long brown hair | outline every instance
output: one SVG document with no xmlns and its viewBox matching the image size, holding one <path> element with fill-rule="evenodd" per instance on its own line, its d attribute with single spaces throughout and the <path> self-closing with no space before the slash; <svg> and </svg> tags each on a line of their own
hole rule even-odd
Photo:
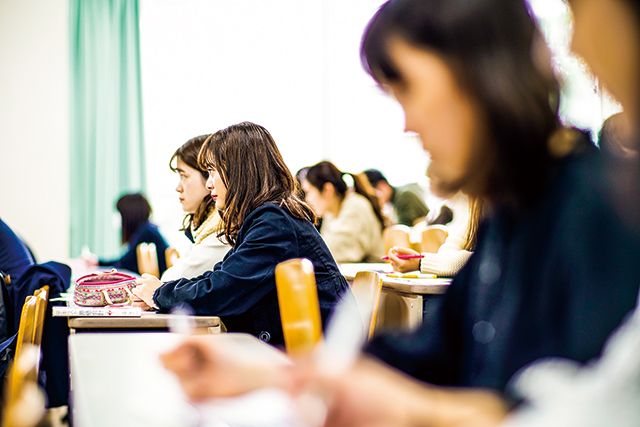
<svg viewBox="0 0 640 427">
<path fill-rule="evenodd" d="M 316 216 L 311 208 L 298 197 L 298 185 L 284 161 L 272 137 L 264 127 L 247 121 L 227 127 L 211 135 L 204 144 L 200 152 L 198 160 L 201 168 L 209 170 L 216 169 L 227 189 L 225 200 L 225 207 L 220 213 L 224 225 L 218 236 L 223 237 L 231 246 L 235 246 L 237 235 L 242 225 L 251 212 L 266 203 L 275 203 L 286 210 L 294 217 L 315 223 Z"/>
<path fill-rule="evenodd" d="M 377 197 L 369 192 L 358 176 L 350 173 L 341 172 L 333 163 L 326 161 L 322 161 L 317 164 L 309 168 L 305 178 L 308 183 L 312 185 L 320 191 L 322 191 L 325 184 L 331 182 L 338 196 L 343 200 L 349 188 L 344 179 L 344 175 L 348 175 L 352 178 L 354 185 L 353 185 L 355 192 L 365 197 L 371 204 L 375 214 L 383 229 L 388 221 L 383 214 Z"/>
<path fill-rule="evenodd" d="M 202 146 L 210 134 L 195 137 L 189 140 L 180 147 L 176 151 L 171 158 L 169 163 L 170 169 L 174 172 L 178 172 L 177 167 L 173 165 L 174 161 L 178 159 L 190 167 L 200 172 L 206 182 L 208 177 L 208 173 L 206 169 L 201 168 L 198 162 L 198 155 Z M 190 228 L 196 229 L 208 218 L 210 214 L 215 208 L 215 200 L 207 194 L 203 199 L 196 209 L 195 213 L 189 213 L 184 217 L 181 232 Z"/>
<path fill-rule="evenodd" d="M 476 245 L 478 228 L 484 213 L 484 206 L 481 198 L 469 196 L 469 219 L 467 231 L 466 241 L 462 249 L 469 251 L 474 251 Z"/>
</svg>

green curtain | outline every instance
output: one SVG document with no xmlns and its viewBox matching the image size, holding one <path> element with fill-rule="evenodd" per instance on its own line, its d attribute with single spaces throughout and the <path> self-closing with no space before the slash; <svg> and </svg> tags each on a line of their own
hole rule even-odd
<svg viewBox="0 0 640 427">
<path fill-rule="evenodd" d="M 93 252 L 102 257 L 110 257 L 118 254 L 120 249 L 120 234 L 115 203 L 122 194 L 129 192 L 144 192 L 146 187 L 144 164 L 139 39 L 139 0 L 70 0 L 71 83 L 70 170 L 70 257 L 78 256 L 83 245 L 87 244 Z"/>
</svg>

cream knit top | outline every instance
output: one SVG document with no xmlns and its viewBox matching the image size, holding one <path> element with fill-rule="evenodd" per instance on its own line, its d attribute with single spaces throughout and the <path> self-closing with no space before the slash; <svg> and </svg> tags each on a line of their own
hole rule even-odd
<svg viewBox="0 0 640 427">
<path fill-rule="evenodd" d="M 384 245 L 382 235 L 382 228 L 368 199 L 357 193 L 351 192 L 346 195 L 341 204 L 338 215 L 334 217 L 328 214 L 324 215 L 320 232 L 334 258 L 337 263 L 368 262 L 379 262 L 384 253 Z"/>
<path fill-rule="evenodd" d="M 424 257 L 420 263 L 420 267 L 421 273 L 435 274 L 444 277 L 452 277 L 465 265 L 472 253 L 472 252 L 463 249 L 466 243 L 468 231 L 464 227 L 460 227 L 455 231 L 448 235 L 448 236 L 443 244 L 439 249 L 437 253 L 421 253 Z"/>
<path fill-rule="evenodd" d="M 218 262 L 222 260 L 230 248 L 230 246 L 223 243 L 217 238 L 217 233 L 220 220 L 218 212 L 214 209 L 201 225 L 196 229 L 192 229 L 192 235 L 194 239 L 194 243 L 187 248 L 184 254 L 180 254 L 180 256 L 174 265 L 165 271 L 160 280 L 164 282 L 175 280 L 182 278 L 193 278 L 213 269 L 214 265 Z"/>
</svg>

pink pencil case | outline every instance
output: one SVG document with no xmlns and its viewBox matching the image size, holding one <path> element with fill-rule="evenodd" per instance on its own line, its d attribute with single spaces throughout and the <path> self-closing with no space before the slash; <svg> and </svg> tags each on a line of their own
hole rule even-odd
<svg viewBox="0 0 640 427">
<path fill-rule="evenodd" d="M 130 302 L 131 292 L 130 290 L 136 286 L 136 278 L 130 275 L 118 272 L 114 269 L 110 271 L 93 273 L 79 278 L 76 282 L 73 298 L 74 304 L 82 306 L 106 306 L 118 304 L 127 304 Z"/>
</svg>

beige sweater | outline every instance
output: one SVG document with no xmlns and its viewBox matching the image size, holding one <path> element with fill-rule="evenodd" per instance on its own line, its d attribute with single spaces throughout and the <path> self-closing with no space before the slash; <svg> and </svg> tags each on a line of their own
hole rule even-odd
<svg viewBox="0 0 640 427">
<path fill-rule="evenodd" d="M 380 257 L 384 255 L 384 245 L 382 235 L 382 228 L 368 199 L 358 193 L 352 192 L 346 195 L 341 204 L 338 215 L 334 217 L 328 214 L 324 216 L 320 232 L 337 263 L 356 262 L 380 262 Z"/>
<path fill-rule="evenodd" d="M 217 229 L 220 219 L 217 210 L 214 209 L 207 219 L 195 230 L 192 229 L 192 233 L 195 243 L 189 246 L 184 254 L 180 254 L 180 256 L 174 265 L 165 271 L 160 280 L 164 282 L 175 280 L 182 278 L 194 278 L 212 269 L 217 262 L 221 261 L 230 248 L 230 246 L 224 244 L 216 237 L 217 233 Z"/>
<path fill-rule="evenodd" d="M 449 235 L 437 253 L 421 253 L 424 257 L 420 263 L 421 273 L 429 273 L 444 277 L 452 277 L 465 265 L 472 253 L 472 252 L 463 249 L 467 238 L 467 230 L 463 226 Z"/>
</svg>

